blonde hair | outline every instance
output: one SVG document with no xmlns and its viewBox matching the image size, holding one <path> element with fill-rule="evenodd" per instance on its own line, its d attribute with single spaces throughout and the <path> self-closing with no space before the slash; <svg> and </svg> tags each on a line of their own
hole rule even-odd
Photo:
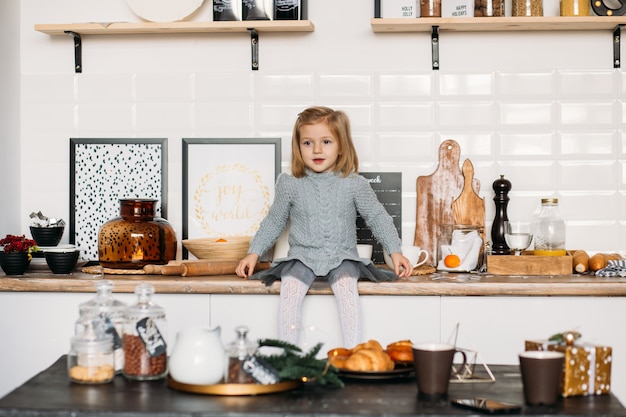
<svg viewBox="0 0 626 417">
<path fill-rule="evenodd" d="M 292 140 L 292 156 L 291 167 L 292 173 L 295 177 L 300 178 L 306 175 L 306 166 L 304 162 L 300 148 L 300 129 L 305 125 L 310 125 L 320 123 L 326 123 L 329 129 L 338 143 L 338 149 L 339 153 L 335 169 L 336 172 L 340 172 L 345 177 L 352 173 L 358 173 L 358 157 L 351 136 L 350 122 L 346 113 L 323 106 L 315 106 L 306 109 L 299 114 L 293 129 Z"/>
</svg>

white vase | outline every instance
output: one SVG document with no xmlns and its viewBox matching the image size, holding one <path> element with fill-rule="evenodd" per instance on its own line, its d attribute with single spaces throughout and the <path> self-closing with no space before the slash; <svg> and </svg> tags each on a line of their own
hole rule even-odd
<svg viewBox="0 0 626 417">
<path fill-rule="evenodd" d="M 221 330 L 218 326 L 213 328 L 195 327 L 179 331 L 169 360 L 169 372 L 172 378 L 181 383 L 197 385 L 210 385 L 219 383 L 224 376 L 225 362 L 225 353 L 221 338 Z"/>
</svg>

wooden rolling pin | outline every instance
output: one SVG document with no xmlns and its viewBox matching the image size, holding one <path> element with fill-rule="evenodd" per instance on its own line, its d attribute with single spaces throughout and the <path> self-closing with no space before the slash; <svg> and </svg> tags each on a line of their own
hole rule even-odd
<svg viewBox="0 0 626 417">
<path fill-rule="evenodd" d="M 230 261 L 214 262 L 203 260 L 190 260 L 186 261 L 172 261 L 165 265 L 147 265 L 143 268 L 146 274 L 169 275 L 193 276 L 216 275 L 235 274 L 235 270 L 239 262 L 237 261 Z M 257 264 L 255 271 L 266 269 L 270 266 L 270 262 L 263 262 Z"/>
</svg>

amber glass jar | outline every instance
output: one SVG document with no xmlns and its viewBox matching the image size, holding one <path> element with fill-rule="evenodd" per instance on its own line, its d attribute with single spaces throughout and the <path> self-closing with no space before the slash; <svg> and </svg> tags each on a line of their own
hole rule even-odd
<svg viewBox="0 0 626 417">
<path fill-rule="evenodd" d="M 140 269 L 149 264 L 165 264 L 176 258 L 177 243 L 174 229 L 165 219 L 155 216 L 155 205 L 158 200 L 150 199 L 120 199 L 120 216 L 105 223 L 100 229 L 98 237 L 98 247 L 99 263 L 104 267 L 115 269 Z"/>
</svg>

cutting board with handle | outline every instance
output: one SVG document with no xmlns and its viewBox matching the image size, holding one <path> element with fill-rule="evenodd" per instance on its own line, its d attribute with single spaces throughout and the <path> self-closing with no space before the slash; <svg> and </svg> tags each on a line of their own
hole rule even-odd
<svg viewBox="0 0 626 417">
<path fill-rule="evenodd" d="M 462 171 L 464 179 L 464 183 L 463 188 L 459 196 L 452 204 L 452 212 L 454 223 L 457 224 L 479 226 L 484 230 L 485 222 L 485 204 L 484 199 L 480 197 L 474 190 L 472 183 L 474 179 L 474 167 L 472 163 L 469 159 L 465 159 L 462 167 Z"/>
<path fill-rule="evenodd" d="M 428 264 L 436 266 L 437 262 L 437 240 L 440 233 L 441 225 L 454 223 L 452 207 L 454 202 L 462 192 L 464 184 L 464 177 L 459 165 L 461 149 L 456 141 L 449 139 L 442 142 L 439 147 L 439 159 L 437 168 L 433 173 L 427 176 L 418 176 L 416 184 L 417 199 L 416 216 L 416 225 L 414 245 L 419 246 L 428 252 L 429 256 Z M 479 190 L 479 181 L 472 179 L 472 183 L 475 190 Z"/>
</svg>

